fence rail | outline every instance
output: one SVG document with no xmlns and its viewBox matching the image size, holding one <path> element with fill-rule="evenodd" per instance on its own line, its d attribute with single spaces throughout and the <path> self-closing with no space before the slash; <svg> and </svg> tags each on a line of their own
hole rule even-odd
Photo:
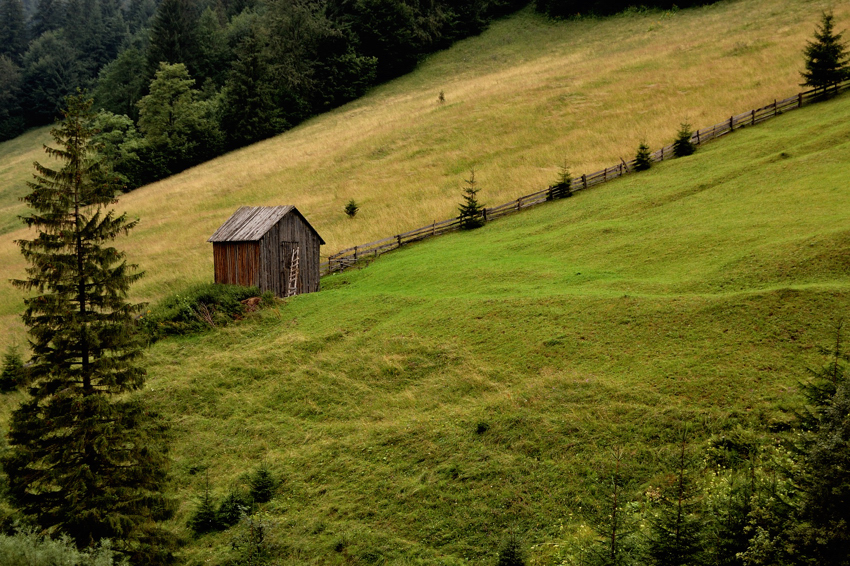
<svg viewBox="0 0 850 566">
<path fill-rule="evenodd" d="M 715 125 L 697 130 L 691 137 L 691 142 L 700 145 L 741 128 L 756 125 L 786 112 L 850 89 L 850 79 L 825 90 L 809 90 L 762 107 L 732 116 L 728 119 Z M 372 242 L 344 249 L 330 256 L 327 261 L 320 264 L 321 275 L 325 275 L 344 270 L 367 258 L 372 258 L 407 244 L 460 229 L 460 218 L 456 217 Z M 481 219 L 485 222 L 556 199 L 556 188 L 549 187 L 495 207 L 482 208 Z M 633 171 L 635 160 L 622 161 L 617 165 L 572 179 L 569 194 L 613 180 Z M 673 158 L 673 144 L 669 144 L 651 154 L 651 161 L 658 162 Z"/>
</svg>

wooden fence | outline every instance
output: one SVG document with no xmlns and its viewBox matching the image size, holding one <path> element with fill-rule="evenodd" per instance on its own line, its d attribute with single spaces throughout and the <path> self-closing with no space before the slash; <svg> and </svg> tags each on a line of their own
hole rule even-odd
<svg viewBox="0 0 850 566">
<path fill-rule="evenodd" d="M 320 267 L 322 275 L 341 271 L 363 260 L 368 259 L 410 243 L 460 229 L 460 218 L 456 217 L 376 241 L 344 249 L 330 256 Z M 808 103 L 823 99 L 827 96 L 822 90 L 810 90 L 782 100 L 775 100 L 772 104 L 737 115 L 712 126 L 700 129 L 693 133 L 691 141 L 698 145 L 723 136 L 737 129 L 758 124 L 791 110 L 797 109 Z M 529 194 L 501 205 L 482 209 L 481 218 L 485 222 L 555 199 L 554 187 Z M 617 178 L 633 171 L 635 160 L 629 160 L 590 174 L 584 174 L 571 180 L 570 193 L 574 193 Z M 673 145 L 669 144 L 651 154 L 652 162 L 659 162 L 673 157 Z M 850 79 L 829 89 L 827 94 L 831 96 L 850 89 Z"/>
</svg>

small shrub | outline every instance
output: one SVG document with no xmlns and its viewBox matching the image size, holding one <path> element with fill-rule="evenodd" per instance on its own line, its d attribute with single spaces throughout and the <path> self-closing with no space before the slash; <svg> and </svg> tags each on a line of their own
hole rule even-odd
<svg viewBox="0 0 850 566">
<path fill-rule="evenodd" d="M 344 210 L 345 214 L 350 218 L 354 218 L 359 210 L 359 207 L 353 199 L 352 199 L 345 205 Z"/>
<path fill-rule="evenodd" d="M 675 157 L 682 157 L 691 155 L 696 151 L 696 146 L 690 141 L 693 134 L 690 124 L 686 123 L 682 123 L 673 144 L 673 152 Z"/>
<path fill-rule="evenodd" d="M 648 145 L 642 140 L 639 145 L 635 160 L 634 171 L 642 171 L 650 169 L 652 163 L 651 154 Z"/>
<path fill-rule="evenodd" d="M 242 492 L 235 490 L 230 492 L 220 505 L 217 512 L 217 520 L 219 525 L 225 528 L 235 525 L 241 520 L 243 516 L 250 514 L 251 510 L 251 504 Z"/>
<path fill-rule="evenodd" d="M 476 433 L 480 435 L 485 433 L 486 432 L 490 429 L 490 425 L 488 423 L 484 422 L 479 422 L 476 426 Z"/>
<path fill-rule="evenodd" d="M 499 551 L 497 566 L 525 566 L 525 562 L 521 546 L 515 534 L 511 533 Z"/>
<path fill-rule="evenodd" d="M 559 171 L 558 180 L 556 184 L 550 187 L 549 200 L 558 199 L 569 197 L 572 195 L 571 188 L 571 184 L 572 180 L 570 171 L 565 160 Z"/>
<path fill-rule="evenodd" d="M 61 565 L 78 566 L 127 566 L 127 559 L 114 552 L 109 541 L 104 539 L 96 548 L 79 551 L 67 535 L 54 539 L 46 538 L 28 530 L 22 530 L 13 535 L 0 535 L 0 563 L 4 566 L 57 566 Z"/>
<path fill-rule="evenodd" d="M 442 105 L 443 104 L 445 103 L 445 94 L 443 90 L 441 90 L 438 95 L 438 104 Z"/>
<path fill-rule="evenodd" d="M 266 516 L 261 514 L 243 516 L 239 524 L 239 528 L 231 541 L 231 547 L 236 551 L 238 556 L 231 564 L 235 566 L 264 566 L 270 563 L 274 552 L 267 538 L 268 532 L 274 527 L 274 523 Z"/>
<path fill-rule="evenodd" d="M 477 198 L 477 194 L 479 190 L 476 185 L 474 169 L 471 169 L 470 178 L 464 181 L 468 186 L 464 189 L 463 202 L 459 207 L 459 212 L 460 228 L 466 230 L 482 227 L 484 223 L 482 216 L 482 207 Z"/>
<path fill-rule="evenodd" d="M 249 481 L 250 487 L 250 498 L 256 503 L 264 503 L 270 501 L 274 494 L 276 483 L 271 473 L 264 464 L 252 475 Z"/>
<path fill-rule="evenodd" d="M 0 373 L 0 391 L 5 392 L 13 391 L 24 382 L 25 374 L 25 368 L 18 348 L 13 346 L 7 349 L 4 358 L 2 373 Z"/>
<path fill-rule="evenodd" d="M 219 521 L 215 503 L 207 485 L 207 487 L 197 507 L 188 520 L 188 525 L 195 535 L 201 535 L 210 532 L 221 530 L 222 526 Z"/>
</svg>

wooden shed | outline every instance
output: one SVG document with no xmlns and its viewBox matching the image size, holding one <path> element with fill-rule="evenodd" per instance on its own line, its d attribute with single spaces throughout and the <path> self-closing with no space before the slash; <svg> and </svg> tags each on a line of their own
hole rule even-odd
<svg viewBox="0 0 850 566">
<path fill-rule="evenodd" d="M 241 207 L 207 240 L 213 243 L 215 282 L 259 287 L 262 292 L 271 291 L 279 297 L 318 291 L 320 275 L 320 246 L 325 244 L 320 235 L 294 206 L 277 206 L 273 207 Z"/>
</svg>

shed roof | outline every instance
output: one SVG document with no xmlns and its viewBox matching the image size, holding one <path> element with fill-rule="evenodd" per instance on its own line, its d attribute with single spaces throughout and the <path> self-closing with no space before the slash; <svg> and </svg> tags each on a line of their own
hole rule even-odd
<svg viewBox="0 0 850 566">
<path fill-rule="evenodd" d="M 304 223 L 317 235 L 322 245 L 326 244 L 319 234 L 299 211 L 292 205 L 265 207 L 241 207 L 226 221 L 215 232 L 208 240 L 208 242 L 233 242 L 258 241 L 279 221 L 287 214 L 291 212 L 299 216 Z"/>
</svg>

